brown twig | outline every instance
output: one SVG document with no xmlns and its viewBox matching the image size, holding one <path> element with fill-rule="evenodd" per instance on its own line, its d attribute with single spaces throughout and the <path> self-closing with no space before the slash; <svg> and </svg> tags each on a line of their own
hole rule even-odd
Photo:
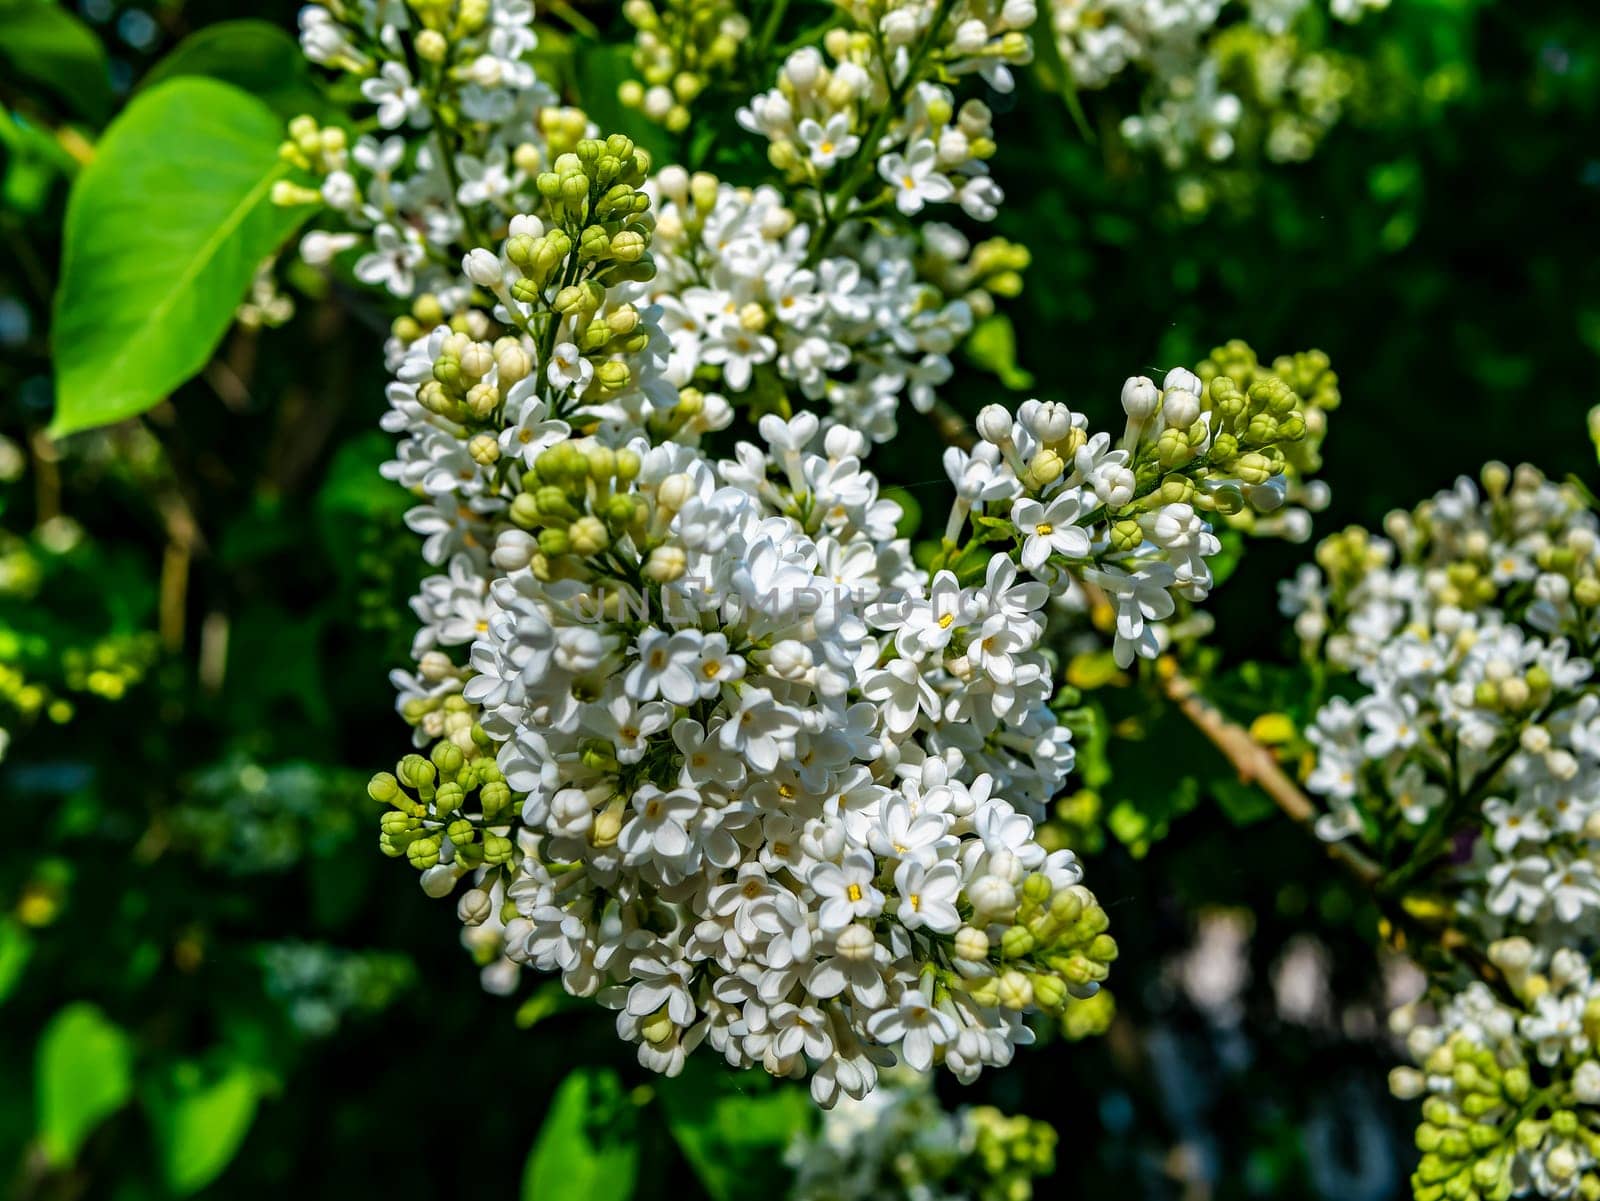
<svg viewBox="0 0 1600 1201">
<path fill-rule="evenodd" d="M 1270 750 L 1255 740 L 1246 729 L 1231 721 L 1203 698 L 1190 680 L 1180 672 L 1172 670 L 1160 673 L 1162 692 L 1235 768 L 1241 780 L 1254 785 L 1267 795 L 1285 815 L 1309 831 L 1320 812 L 1315 804 L 1286 773 Z M 1381 866 L 1347 842 L 1328 843 L 1328 852 L 1367 886 L 1374 886 L 1384 875 Z"/>
</svg>

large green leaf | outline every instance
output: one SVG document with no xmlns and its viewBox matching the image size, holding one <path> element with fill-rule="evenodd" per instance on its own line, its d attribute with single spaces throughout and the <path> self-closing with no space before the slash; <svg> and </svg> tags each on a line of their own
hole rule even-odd
<svg viewBox="0 0 1600 1201">
<path fill-rule="evenodd" d="M 555 1201 L 566 1198 L 583 1198 L 587 1201 L 626 1201 L 634 1195 L 638 1170 L 638 1147 L 634 1136 L 635 1114 L 615 1072 L 605 1069 L 580 1068 L 565 1078 L 559 1086 L 527 1164 L 521 1193 L 523 1201 Z"/>
<path fill-rule="evenodd" d="M 270 107 L 233 86 L 200 77 L 183 77 L 140 94 L 107 130 L 94 160 L 76 180 L 68 205 L 62 282 L 57 295 L 53 335 L 58 405 L 51 432 L 57 436 L 127 418 L 152 406 L 203 367 L 228 327 L 259 263 L 276 251 L 307 211 L 279 209 L 269 199 L 272 186 L 286 169 L 277 156 L 282 127 Z"/>
<path fill-rule="evenodd" d="M 114 102 L 105 50 L 93 31 L 53 0 L 0 0 L 0 59 L 19 77 L 44 87 L 78 115 L 98 124 L 109 115 Z"/>
<path fill-rule="evenodd" d="M 815 1109 L 805 1088 L 776 1083 L 758 1070 L 733 1075 L 720 1065 L 700 1065 L 691 1060 L 682 1076 L 659 1082 L 659 1093 L 671 1134 L 713 1201 L 757 1201 L 786 1194 L 789 1177 L 783 1165 L 783 1150 L 814 1120 Z"/>
<path fill-rule="evenodd" d="M 189 35 L 147 73 L 139 86 L 146 90 L 165 81 L 184 76 L 205 76 L 232 84 L 266 102 L 284 121 L 303 112 L 316 112 L 323 107 L 320 94 L 311 78 L 304 55 L 295 39 L 275 25 L 262 20 L 243 19 L 214 24 Z"/>
<path fill-rule="evenodd" d="M 255 1071 L 246 1065 L 235 1065 L 218 1075 L 207 1077 L 196 1063 L 180 1064 L 169 1083 L 151 1093 L 147 1104 L 157 1141 L 162 1173 L 171 1192 L 182 1197 L 194 1193 L 215 1179 L 232 1160 L 253 1122 L 260 1094 Z"/>
<path fill-rule="evenodd" d="M 70 1162 L 94 1127 L 128 1101 L 132 1086 L 132 1047 L 126 1035 L 90 1003 L 73 1003 L 57 1013 L 38 1042 L 36 1065 L 36 1104 L 40 1142 L 46 1156 L 57 1165 Z"/>
</svg>

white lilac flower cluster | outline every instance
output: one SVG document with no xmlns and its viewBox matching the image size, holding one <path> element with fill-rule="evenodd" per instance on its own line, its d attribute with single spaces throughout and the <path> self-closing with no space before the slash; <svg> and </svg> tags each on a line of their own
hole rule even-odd
<svg viewBox="0 0 1600 1201">
<path fill-rule="evenodd" d="M 559 107 L 554 92 L 537 77 L 528 57 L 537 44 L 532 0 L 476 0 L 458 5 L 381 3 L 375 0 L 304 7 L 300 19 L 302 49 L 311 61 L 356 77 L 382 135 L 363 134 L 351 148 L 343 130 L 303 115 L 292 122 L 282 156 L 318 181 L 313 189 L 284 180 L 274 192 L 279 204 L 320 204 L 340 216 L 345 232 L 312 231 L 301 240 L 301 256 L 315 265 L 360 246 L 353 272 L 359 281 L 405 299 L 427 292 L 451 312 L 467 303 L 469 289 L 457 269 L 461 249 L 504 235 L 507 212 L 527 211 L 536 174 L 594 130 L 580 111 Z"/>
<path fill-rule="evenodd" d="M 1316 827 L 1324 839 L 1354 839 L 1379 849 L 1384 890 L 1398 894 L 1421 888 L 1445 902 L 1422 907 L 1446 913 L 1469 948 L 1486 948 L 1487 977 L 1446 998 L 1435 1021 L 1421 1022 L 1410 1008 L 1395 1019 L 1422 1071 L 1401 1070 L 1391 1081 L 1401 1097 L 1427 1095 L 1417 1142 L 1424 1155 L 1415 1180 L 1417 1198 L 1600 1197 L 1595 1155 L 1600 1144 L 1600 1065 L 1594 1059 L 1600 999 L 1586 960 L 1600 940 L 1600 693 L 1592 674 L 1600 609 L 1600 524 L 1577 488 L 1550 481 L 1533 468 L 1489 464 L 1479 485 L 1465 478 L 1412 511 L 1390 514 L 1383 539 L 1354 528 L 1328 539 L 1282 596 L 1307 655 L 1352 676 L 1360 691 L 1324 703 L 1307 734 L 1315 755 L 1306 783 L 1328 806 Z"/>
<path fill-rule="evenodd" d="M 1406 1006 L 1391 1015 L 1391 1028 L 1402 1037 L 1416 1067 L 1396 1068 L 1390 1076 L 1391 1090 L 1404 1099 L 1422 1098 L 1422 1121 L 1415 1140 L 1422 1156 L 1412 1180 L 1417 1201 L 1506 1201 L 1509 1197 L 1592 1198 L 1600 1195 L 1600 987 L 1585 956 L 1569 948 L 1547 953 L 1519 937 L 1494 943 L 1488 955 L 1503 974 L 1504 986 L 1498 993 L 1481 981 L 1470 984 L 1431 1015 L 1419 1006 Z"/>
<path fill-rule="evenodd" d="M 1033 1179 L 1052 1172 L 1057 1134 L 1048 1124 L 1021 1116 L 1008 1116 L 991 1106 L 963 1106 L 951 1112 L 942 1108 L 928 1075 L 901 1072 L 872 1094 L 858 1101 L 845 1101 L 823 1116 L 819 1131 L 796 1140 L 785 1157 L 796 1170 L 790 1201 L 899 1201 L 910 1196 L 936 1201 L 1028 1201 L 1034 1194 Z"/>
<path fill-rule="evenodd" d="M 1137 0 L 1051 0 L 1049 14 L 1058 49 L 1076 88 L 1101 89 L 1129 68 L 1137 68 L 1159 79 L 1192 72 L 1203 51 L 1204 42 L 1217 27 L 1237 15 L 1270 34 L 1279 35 L 1291 29 L 1316 0 Z M 1391 0 L 1331 0 L 1327 10 L 1338 20 L 1354 24 L 1368 12 L 1387 8 Z"/>
<path fill-rule="evenodd" d="M 957 497 L 930 566 L 914 563 L 900 513 L 862 462 L 872 436 L 888 436 L 897 395 L 925 406 L 974 310 L 1021 265 L 1005 248 L 932 227 L 915 257 L 928 283 L 906 272 L 913 244 L 846 221 L 881 160 L 939 190 L 908 163 L 932 130 L 970 210 L 986 208 L 987 113 L 956 114 L 923 72 L 979 71 L 1004 84 L 1004 63 L 1025 61 L 1028 6 L 941 3 L 852 11 L 874 34 L 830 33 L 836 70 L 799 55 L 759 108 L 775 119 L 785 89 L 842 106 L 865 148 L 830 201 L 818 188 L 804 225 L 773 190 L 742 191 L 652 163 L 627 137 L 593 138 L 581 112 L 557 109 L 525 68 L 532 14 L 524 5 L 317 10 L 306 16 L 308 52 L 362 76 L 381 125 L 427 132 L 356 149 L 367 177 L 343 179 L 343 135 L 300 119 L 284 151 L 373 231 L 357 276 L 402 296 L 428 288 L 393 328 L 387 429 L 401 440 L 384 474 L 418 497 L 406 521 L 424 539 L 413 669 L 392 676 L 417 751 L 372 780 L 386 854 L 410 861 L 433 896 L 466 886 L 457 908 L 490 988 L 509 990 L 517 963 L 560 974 L 566 990 L 607 1005 L 647 1066 L 674 1073 L 701 1043 L 738 1065 L 809 1078 L 820 1104 L 870 1093 L 882 1065 L 945 1066 L 967 1081 L 1032 1039 L 1025 1017 L 1094 994 L 1117 950 L 1072 854 L 1041 847 L 1033 826 L 1073 765 L 1069 732 L 1054 719 L 1053 660 L 1042 649 L 1049 600 L 1091 581 L 1115 607 L 1118 663 L 1156 654 L 1178 598 L 1203 599 L 1218 544 L 1208 520 L 1281 507 L 1309 411 L 1282 377 L 1129 379 L 1122 438 L 1089 434 L 1083 416 L 1041 401 L 980 415 L 981 445 L 946 456 Z M 727 394 L 750 394 L 760 436 L 715 459 L 699 443 L 735 419 Z M 829 402 L 834 423 L 789 408 L 799 398 Z M 323 235 L 308 257 L 336 252 L 342 235 Z M 866 205 L 911 202 L 892 189 Z"/>
<path fill-rule="evenodd" d="M 621 11 L 636 32 L 631 62 L 640 79 L 624 81 L 618 92 L 622 103 L 676 133 L 685 130 L 692 120 L 690 105 L 710 86 L 729 83 L 739 64 L 752 33 L 750 19 L 734 0 L 626 0 Z M 777 30 L 764 28 L 763 44 Z"/>
<path fill-rule="evenodd" d="M 1123 118 L 1119 131 L 1129 144 L 1156 155 L 1169 170 L 1179 172 L 1234 159 L 1242 138 L 1272 162 L 1303 161 L 1338 120 L 1354 81 L 1348 65 L 1337 55 L 1315 48 L 1315 38 L 1300 36 L 1306 15 L 1324 10 L 1343 23 L 1358 22 L 1367 11 L 1385 8 L 1390 0 L 1334 0 L 1327 5 L 1308 0 L 1052 0 L 1050 18 L 1057 51 L 1073 89 L 1102 89 L 1132 69 L 1148 81 L 1142 109 Z M 1187 209 L 1203 208 L 1209 201 L 1205 183 L 1186 177 L 1179 194 Z"/>
<path fill-rule="evenodd" d="M 1409 831 L 1421 871 L 1464 829 L 1471 838 L 1471 857 L 1452 867 L 1464 914 L 1491 938 L 1511 926 L 1555 947 L 1586 942 L 1600 932 L 1600 697 L 1593 680 L 1597 523 L 1579 493 L 1524 466 L 1515 472 L 1491 463 L 1481 491 L 1465 478 L 1411 514 L 1391 514 L 1384 540 L 1354 529 L 1328 540 L 1283 596 L 1300 636 L 1332 666 L 1352 672 L 1363 690 L 1353 701 L 1337 696 L 1320 709 L 1308 734 L 1317 755 L 1306 784 L 1329 805 L 1317 828 L 1324 838 L 1371 838 L 1393 826 Z"/>
<path fill-rule="evenodd" d="M 950 354 L 1001 296 L 1017 294 L 1027 252 L 999 238 L 974 246 L 949 225 L 893 230 L 849 219 L 858 211 L 842 191 L 830 204 L 817 191 L 818 177 L 800 172 L 792 195 L 769 186 L 746 190 L 669 166 L 646 189 L 655 201 L 657 273 L 626 297 L 644 307 L 659 305 L 674 349 L 667 375 L 677 388 L 693 388 L 717 414 L 736 401 L 758 408 L 795 389 L 878 442 L 893 436 L 902 397 L 924 412 L 951 371 Z M 304 46 L 314 61 L 358 75 L 388 137 L 363 136 L 352 149 L 343 130 L 303 116 L 292 122 L 281 153 L 317 185 L 281 181 L 274 196 L 282 204 L 319 204 L 338 215 L 343 232 L 313 230 L 301 240 L 301 257 L 319 266 L 349 251 L 356 280 L 416 302 L 391 345 L 391 366 L 420 332 L 473 304 L 475 283 L 458 268 L 464 252 L 509 238 L 509 216 L 539 207 L 538 178 L 596 130 L 580 110 L 560 107 L 525 60 L 535 41 L 532 6 L 517 0 L 464 10 L 447 22 L 434 9 L 309 7 L 302 16 Z M 922 75 L 936 67 L 974 69 L 979 62 L 1023 61 L 1008 28 L 1033 12 L 1011 4 L 1002 10 L 899 7 L 893 20 L 898 67 L 871 66 L 872 54 L 840 29 L 829 40 L 850 60 L 836 72 L 808 75 L 804 64 L 821 61 L 813 47 L 794 52 L 782 79 L 837 98 L 851 89 L 850 119 L 867 125 L 883 116 L 892 90 L 887 75 L 915 91 L 918 124 L 894 123 L 904 136 L 936 134 L 938 168 L 966 175 L 962 202 L 977 215 L 990 217 L 999 198 L 980 161 L 994 150 L 987 111 L 975 103 L 954 116 Z M 900 159 L 863 152 L 862 138 L 850 133 L 812 148 L 831 165 L 855 157 L 867 170 L 857 189 Z M 915 165 L 894 168 L 902 212 L 920 207 L 904 180 L 939 191 L 914 145 Z M 934 48 L 952 37 L 957 18 L 968 26 L 961 60 Z M 993 31 L 979 47 L 973 22 Z M 921 65 L 914 71 L 904 62 L 909 46 Z M 678 14 L 701 30 L 700 15 Z M 776 114 L 777 100 L 755 106 Z"/>
<path fill-rule="evenodd" d="M 951 75 L 976 70 L 1001 92 L 1013 87 L 1007 64 L 1028 62 L 1032 47 L 1023 31 L 1036 17 L 1033 0 L 1009 0 L 1003 5 L 908 0 L 880 5 L 857 5 L 857 18 L 876 32 L 829 31 L 822 50 L 806 46 L 792 53 L 781 66 L 776 87 L 751 99 L 737 114 L 741 126 L 770 140 L 769 158 L 792 184 L 814 186 L 823 217 L 834 224 L 850 215 L 864 181 L 860 164 L 875 170 L 884 187 L 874 204 L 891 201 L 902 215 L 912 216 L 931 203 L 957 203 L 973 220 L 992 220 L 1003 196 L 986 165 L 995 148 L 989 108 L 973 98 L 958 107 L 951 89 L 923 78 L 922 72 L 935 64 Z M 827 199 L 837 185 L 842 195 Z"/>
<path fill-rule="evenodd" d="M 935 388 L 952 374 L 950 354 L 974 325 L 974 310 L 991 308 L 985 284 L 1019 264 L 1014 246 L 988 242 L 975 249 L 949 226 L 929 226 L 924 231 L 922 260 L 915 260 L 916 238 L 870 230 L 846 232 L 815 264 L 808 257 L 810 232 L 775 188 L 738 189 L 711 176 L 670 167 L 660 172 L 650 189 L 659 207 L 654 245 L 657 276 L 639 289 L 643 298 L 658 306 L 673 349 L 668 375 L 679 385 L 770 400 L 794 391 L 830 410 L 833 419 L 884 442 L 895 434 L 898 403 L 904 395 L 920 413 L 932 407 Z M 925 277 L 955 281 L 950 295 Z"/>
<path fill-rule="evenodd" d="M 1132 66 L 1163 77 L 1189 68 L 1199 55 L 1201 40 L 1217 23 L 1228 0 L 1052 0 L 1049 6 L 1050 23 L 1062 61 L 1070 73 L 1073 86 L 1080 89 L 1101 89 Z"/>
<path fill-rule="evenodd" d="M 737 1065 L 810 1078 L 819 1103 L 867 1093 L 883 1064 L 944 1065 L 967 1080 L 1032 1038 L 1023 1016 L 1094 992 L 1116 950 L 1073 855 L 1040 847 L 1033 825 L 1072 767 L 1072 744 L 1048 706 L 1056 688 L 1041 643 L 1052 585 L 1092 579 L 1116 604 L 1118 660 L 1154 654 L 1175 594 L 1203 598 L 1216 541 L 1200 514 L 1280 501 L 1281 441 L 1304 434 L 1297 398 L 1274 377 L 1242 393 L 1231 379 L 1170 372 L 1164 390 L 1137 378 L 1123 390 L 1129 420 L 1119 445 L 1060 404 L 1029 402 L 1015 416 L 993 405 L 978 418 L 984 444 L 946 457 L 957 492 L 938 565 L 918 568 L 896 527 L 901 513 L 862 464 L 867 438 L 809 414 L 760 420 L 761 439 L 716 462 L 697 448 L 703 402 L 667 407 L 650 386 L 659 335 L 620 295 L 627 282 L 570 295 L 538 282 L 562 271 L 546 252 L 563 221 L 522 216 L 501 255 L 469 255 L 468 275 L 503 298 L 494 318 L 465 316 L 417 341 L 398 373 L 387 426 L 405 438 L 388 473 L 426 498 L 412 516 L 430 562 L 447 566 L 417 597 L 416 671 L 394 677 L 420 751 L 374 781 L 387 853 L 408 858 L 434 894 L 471 879 L 458 911 L 468 926 L 500 921 L 504 955 L 562 975 L 565 988 L 618 1010 L 617 1027 L 648 1066 L 671 1073 L 703 1042 Z M 621 139 L 599 154 L 586 142 L 565 169 L 611 180 Z M 602 243 L 580 231 L 567 250 Z"/>
</svg>

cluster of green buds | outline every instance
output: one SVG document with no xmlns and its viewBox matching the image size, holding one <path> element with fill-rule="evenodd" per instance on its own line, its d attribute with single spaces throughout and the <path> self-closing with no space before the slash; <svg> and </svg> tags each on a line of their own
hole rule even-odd
<svg viewBox="0 0 1600 1201">
<path fill-rule="evenodd" d="M 1583 654 L 1595 645 L 1600 625 L 1600 536 L 1585 493 L 1574 484 L 1553 482 L 1530 464 L 1513 468 L 1492 461 L 1480 471 L 1481 491 L 1474 505 L 1461 484 L 1451 492 L 1385 518 L 1383 539 L 1355 527 L 1327 537 L 1317 548 L 1316 561 L 1326 578 L 1329 606 L 1343 612 L 1361 595 L 1368 578 L 1406 564 L 1418 567 L 1431 604 L 1469 611 L 1498 609 L 1514 620 L 1523 620 L 1537 607 L 1542 627 L 1568 636 Z"/>
<path fill-rule="evenodd" d="M 1381 539 L 1376 539 L 1363 527 L 1351 526 L 1330 535 L 1319 542 L 1314 553 L 1315 562 L 1326 578 L 1334 602 L 1354 591 L 1372 572 L 1382 569 L 1392 562 L 1393 546 Z"/>
<path fill-rule="evenodd" d="M 447 315 L 439 298 L 431 293 L 422 293 L 412 300 L 410 311 L 395 318 L 391 325 L 391 333 L 402 345 L 408 345 L 425 336 L 448 320 L 454 331 L 471 335 L 486 330 L 487 326 L 478 326 L 481 316 L 475 318 L 466 313 Z"/>
<path fill-rule="evenodd" d="M 981 1201 L 1026 1201 L 1033 1196 L 1033 1180 L 1054 1172 L 1057 1133 L 1049 1124 L 1023 1115 L 1008 1115 L 991 1106 L 978 1106 L 962 1111 L 964 1123 L 972 1137 L 973 1156 L 982 1174 L 972 1194 Z"/>
<path fill-rule="evenodd" d="M 303 172 L 320 177 L 345 168 L 349 160 L 347 134 L 343 128 L 334 125 L 322 126 L 312 115 L 302 114 L 291 119 L 287 128 L 287 138 L 279 146 L 278 155 L 281 160 Z M 320 195 L 286 181 L 281 181 L 274 187 L 273 202 L 282 205 L 318 203 Z"/>
<path fill-rule="evenodd" d="M 1073 997 L 1090 997 L 1110 974 L 1110 966 L 1117 956 L 1117 942 L 1107 933 L 1109 918 L 1090 891 L 1079 884 L 1056 890 L 1046 875 L 1034 872 L 1023 880 L 1014 912 L 985 916 L 1005 929 L 995 944 L 975 926 L 964 926 L 953 935 L 951 953 L 958 962 L 987 964 L 992 971 L 974 977 L 955 971 L 944 973 L 940 983 L 967 993 L 980 1005 L 1022 1010 L 1032 1007 L 1059 1018 Z"/>
<path fill-rule="evenodd" d="M 571 150 L 557 156 L 550 170 L 539 173 L 533 182 L 547 206 L 549 231 L 541 236 L 515 231 L 507 246 L 507 257 L 522 274 L 524 285 L 513 284 L 513 295 L 527 304 L 554 282 L 564 289 L 584 280 L 600 285 L 653 279 L 654 267 L 648 253 L 652 231 L 649 196 L 638 190 L 650 175 L 651 156 L 624 135 L 614 134 L 605 139 L 583 138 Z"/>
<path fill-rule="evenodd" d="M 1412 1178 L 1415 1201 L 1501 1201 L 1529 1194 L 1529 1181 L 1547 1180 L 1550 1191 L 1540 1188 L 1536 1195 L 1600 1199 L 1600 1175 L 1595 1169 L 1600 1150 L 1600 1131 L 1592 1125 L 1596 1113 L 1573 1098 L 1571 1080 L 1536 1087 L 1526 1063 L 1503 1064 L 1495 1051 L 1460 1033 L 1428 1055 L 1420 1070 L 1395 1069 L 1390 1086 L 1403 1097 L 1419 1095 L 1431 1077 L 1449 1081 L 1449 1092 L 1434 1092 L 1424 1100 L 1415 1143 L 1422 1156 Z"/>
<path fill-rule="evenodd" d="M 687 128 L 691 118 L 689 106 L 709 87 L 728 79 L 738 64 L 742 48 L 751 33 L 749 20 L 737 5 L 727 0 L 626 0 L 622 14 L 637 31 L 631 61 L 640 78 L 624 82 L 618 91 L 622 103 L 676 133 Z"/>
<path fill-rule="evenodd" d="M 1027 247 L 1001 237 L 989 238 L 968 249 L 965 238 L 942 236 L 926 239 L 916 260 L 919 275 L 937 287 L 947 298 L 965 300 L 976 319 L 982 320 L 994 313 L 997 299 L 1012 299 L 1022 294 L 1023 273 L 1031 263 L 1031 253 Z"/>
<path fill-rule="evenodd" d="M 515 850 L 511 829 L 518 816 L 514 796 L 491 756 L 465 754 L 455 742 L 443 739 L 434 744 L 428 757 L 413 753 L 400 760 L 393 773 L 381 772 L 371 778 L 367 790 L 370 799 L 389 807 L 380 818 L 379 849 L 390 858 L 404 858 L 418 871 L 429 872 L 442 866 L 448 869 L 428 877 L 429 892 L 445 895 L 460 875 L 483 867 L 496 868 L 511 863 Z"/>
<path fill-rule="evenodd" d="M 1244 341 L 1235 339 L 1215 349 L 1195 372 L 1208 389 L 1224 376 L 1236 389 L 1248 395 L 1255 386 L 1275 380 L 1298 399 L 1300 416 L 1305 428 L 1302 436 L 1283 441 L 1282 449 L 1291 478 L 1309 476 L 1321 468 L 1320 448 L 1327 432 L 1327 413 L 1337 408 L 1341 399 L 1338 378 L 1324 352 L 1315 349 L 1277 357 L 1269 368 L 1260 363 L 1255 351 Z"/>
<path fill-rule="evenodd" d="M 1415 1139 L 1421 1158 L 1412 1180 L 1417 1201 L 1500 1201 L 1519 1196 L 1572 1197 L 1600 1201 L 1600 1062 L 1594 1050 L 1600 1042 L 1600 992 L 1583 957 L 1567 949 L 1548 957 L 1520 937 L 1493 942 L 1486 953 L 1500 975 L 1498 993 L 1479 980 L 1447 999 L 1433 1022 L 1420 1021 L 1412 1005 L 1391 1015 L 1391 1028 L 1404 1035 L 1416 1066 L 1397 1068 L 1390 1075 L 1391 1091 L 1401 1099 L 1422 1099 L 1422 1116 Z"/>
<path fill-rule="evenodd" d="M 1429 583 L 1437 602 L 1471 609 L 1504 602 L 1528 574 L 1536 573 L 1546 600 L 1590 616 L 1600 600 L 1600 562 L 1597 557 L 1598 540 L 1592 519 L 1573 520 L 1587 508 L 1585 496 L 1574 486 L 1552 482 L 1539 469 L 1525 463 L 1514 470 L 1499 462 L 1489 462 L 1480 472 L 1483 500 L 1476 521 L 1464 524 L 1454 512 L 1447 514 L 1435 500 L 1425 501 L 1410 513 L 1392 513 L 1385 521 L 1385 531 L 1408 560 L 1421 558 L 1440 571 L 1431 573 Z"/>
<path fill-rule="evenodd" d="M 533 534 L 536 548 L 530 548 L 529 567 L 541 582 L 564 578 L 590 579 L 602 557 L 608 574 L 618 566 L 632 571 L 639 563 L 632 552 L 621 553 L 624 543 L 641 550 L 663 534 L 670 513 L 631 487 L 642 466 L 638 455 L 627 449 L 614 450 L 587 439 L 567 440 L 540 453 L 531 470 L 522 474 L 521 490 L 509 507 L 514 525 Z M 681 552 L 673 562 L 649 560 L 642 566 L 646 576 L 662 583 L 683 571 Z"/>
<path fill-rule="evenodd" d="M 478 710 L 455 692 L 442 695 L 417 697 L 407 700 L 401 707 L 401 717 L 426 737 L 448 741 L 470 759 L 478 757 L 487 744 L 485 735 L 478 723 Z M 430 683 L 440 683 L 460 673 L 444 654 L 436 653 L 425 657 L 419 666 L 422 677 Z"/>
<path fill-rule="evenodd" d="M 504 335 L 492 341 L 459 331 L 445 336 L 433 361 L 433 376 L 417 389 L 417 399 L 426 409 L 458 424 L 469 427 L 488 423 L 501 409 L 512 388 L 532 372 L 532 358 L 519 338 Z M 489 466 L 499 458 L 499 445 L 491 433 L 469 443 L 469 452 L 479 465 Z"/>
</svg>

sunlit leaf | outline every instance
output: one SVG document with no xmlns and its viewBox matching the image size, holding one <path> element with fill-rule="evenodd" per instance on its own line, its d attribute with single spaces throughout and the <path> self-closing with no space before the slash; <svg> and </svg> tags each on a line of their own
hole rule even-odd
<svg viewBox="0 0 1600 1201">
<path fill-rule="evenodd" d="M 85 1139 L 104 1119 L 127 1103 L 132 1089 L 132 1047 L 127 1036 L 92 1004 L 75 1002 L 58 1012 L 40 1038 L 36 1056 L 36 1104 L 39 1140 L 46 1156 L 56 1164 L 71 1162 Z"/>
<path fill-rule="evenodd" d="M 57 409 L 51 432 L 57 436 L 134 416 L 152 406 L 204 366 L 226 329 L 260 262 L 275 251 L 304 215 L 304 209 L 279 209 L 269 200 L 272 185 L 286 169 L 277 156 L 282 126 L 268 106 L 234 87 L 201 77 L 177 78 L 139 95 L 109 128 L 93 161 L 76 180 L 67 210 L 62 281 L 56 299 L 53 339 L 56 363 Z"/>
<path fill-rule="evenodd" d="M 565 1078 L 557 1090 L 526 1166 L 521 1194 L 523 1201 L 556 1201 L 568 1198 L 583 1198 L 587 1201 L 626 1201 L 634 1195 L 638 1171 L 638 1148 L 634 1136 L 634 1112 L 614 1071 L 582 1067 Z"/>
<path fill-rule="evenodd" d="M 173 1194 L 184 1196 L 194 1193 L 215 1179 L 232 1161 L 253 1122 L 259 1099 L 259 1088 L 254 1070 L 238 1064 L 209 1079 L 196 1064 L 183 1064 L 147 1100 L 163 1176 Z"/>
</svg>

